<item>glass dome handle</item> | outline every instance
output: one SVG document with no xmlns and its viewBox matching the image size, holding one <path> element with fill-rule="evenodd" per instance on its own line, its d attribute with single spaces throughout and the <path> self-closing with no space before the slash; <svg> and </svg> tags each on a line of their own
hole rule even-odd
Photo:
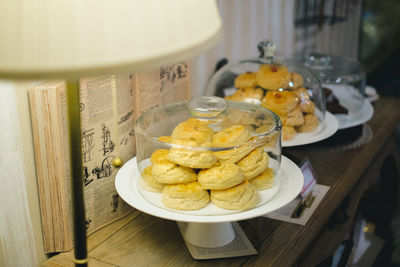
<svg viewBox="0 0 400 267">
<path fill-rule="evenodd" d="M 213 118 L 225 112 L 228 106 L 228 104 L 226 100 L 220 97 L 212 96 L 200 96 L 202 97 L 197 97 L 193 99 L 188 103 L 188 107 L 192 115 L 192 116 L 202 118 Z"/>
<path fill-rule="evenodd" d="M 276 48 L 275 43 L 270 40 L 267 39 L 260 42 L 257 47 L 260 53 L 259 58 L 264 59 L 266 59 L 272 61 Z"/>
</svg>

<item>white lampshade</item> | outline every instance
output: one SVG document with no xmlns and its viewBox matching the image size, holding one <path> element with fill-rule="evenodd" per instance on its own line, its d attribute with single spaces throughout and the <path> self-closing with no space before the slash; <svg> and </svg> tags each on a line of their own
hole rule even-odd
<svg viewBox="0 0 400 267">
<path fill-rule="evenodd" d="M 221 27 L 221 22 L 215 0 L 0 0 L 0 77 L 15 78 L 60 77 L 77 77 L 125 69 L 130 71 L 141 70 L 187 59 L 207 49 L 217 41 Z"/>
</svg>

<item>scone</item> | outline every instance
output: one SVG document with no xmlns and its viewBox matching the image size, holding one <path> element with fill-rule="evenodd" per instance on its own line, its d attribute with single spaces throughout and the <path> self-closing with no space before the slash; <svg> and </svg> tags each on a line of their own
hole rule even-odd
<svg viewBox="0 0 400 267">
<path fill-rule="evenodd" d="M 271 64 L 267 64 L 265 65 L 261 65 L 259 69 L 256 74 L 256 81 L 258 85 L 265 89 L 273 90 L 277 90 L 281 88 L 285 88 L 288 83 L 290 79 L 290 73 L 287 68 L 286 66 L 282 65 Z"/>
<path fill-rule="evenodd" d="M 214 132 L 211 128 L 207 126 L 210 122 L 208 121 L 203 121 L 195 118 L 191 118 L 186 121 L 179 123 L 174 129 L 171 135 L 173 139 L 193 139 L 200 143 L 200 144 L 211 141 L 214 134 Z"/>
<path fill-rule="evenodd" d="M 272 124 L 274 123 L 272 118 L 265 116 L 264 111 L 260 111 L 244 112 L 241 110 L 231 109 L 226 113 L 226 117 L 222 118 L 219 118 L 218 124 L 217 122 L 218 127 L 227 127 L 233 125 L 252 125 L 256 127 L 258 127 L 264 124 Z"/>
<path fill-rule="evenodd" d="M 145 190 L 153 192 L 161 192 L 163 189 L 165 185 L 165 184 L 157 182 L 152 175 L 152 166 L 147 166 L 143 171 L 141 175 L 142 180 L 141 178 L 139 181 L 140 186 Z"/>
<path fill-rule="evenodd" d="M 232 149 L 222 150 L 214 152 L 214 154 L 219 162 L 223 162 L 236 163 L 247 155 L 254 149 L 253 145 L 249 143 L 245 143 L 245 144 L 240 145 Z"/>
<path fill-rule="evenodd" d="M 171 143 L 184 146 L 189 146 L 186 148 L 176 148 L 174 147 L 170 149 L 167 158 L 170 161 L 179 165 L 188 167 L 193 168 L 210 168 L 216 164 L 217 159 L 213 152 L 205 150 L 204 151 L 198 150 L 201 144 L 192 139 L 173 139 Z M 190 149 L 191 146 L 194 149 Z"/>
<path fill-rule="evenodd" d="M 249 103 L 252 104 L 260 104 L 262 99 L 264 95 L 264 93 L 262 89 L 258 88 L 246 87 L 248 88 L 241 88 L 239 89 L 232 95 L 225 97 L 226 100 L 236 101 Z"/>
<path fill-rule="evenodd" d="M 262 146 L 262 149 L 270 150 L 272 148 L 276 147 L 278 140 L 279 137 L 280 139 L 280 132 L 278 131 L 274 131 L 276 132 L 271 133 L 264 137 L 262 139 L 263 142 L 261 148 Z"/>
<path fill-rule="evenodd" d="M 151 162 L 153 163 L 151 172 L 153 177 L 157 182 L 167 184 L 187 183 L 192 182 L 197 180 L 197 175 L 193 169 L 188 167 L 178 165 L 172 162 L 167 159 L 168 157 L 169 151 L 165 149 L 160 149 L 155 151 L 154 151 L 151 157 Z"/>
<path fill-rule="evenodd" d="M 274 178 L 274 170 L 271 168 L 267 168 L 267 169 L 257 176 L 249 180 L 250 183 L 254 185 L 257 189 L 258 190 L 262 190 L 270 188 L 273 186 Z"/>
<path fill-rule="evenodd" d="M 169 208 L 180 210 L 196 210 L 200 209 L 204 207 L 209 203 L 210 199 L 208 191 L 203 189 L 198 182 L 191 182 L 193 183 L 182 184 L 166 185 L 162 192 L 162 201 L 165 206 Z"/>
<path fill-rule="evenodd" d="M 153 152 L 150 158 L 152 164 L 156 164 L 160 163 L 160 164 L 164 163 L 168 163 L 167 157 L 169 152 L 169 150 L 167 149 L 158 149 Z"/>
<path fill-rule="evenodd" d="M 315 109 L 315 105 L 313 101 L 311 99 L 309 92 L 304 88 L 298 88 L 298 89 L 293 91 L 297 97 L 299 101 L 300 105 L 300 108 L 303 113 L 314 113 Z"/>
<path fill-rule="evenodd" d="M 236 164 L 232 163 L 220 163 L 215 166 L 211 168 L 202 170 L 198 174 L 198 181 L 202 187 L 202 188 L 207 189 L 218 189 L 216 190 L 226 189 L 237 185 L 243 182 L 244 176 L 240 168 Z"/>
<path fill-rule="evenodd" d="M 305 100 L 301 101 L 299 105 L 300 105 L 301 111 L 304 113 L 308 113 L 313 114 L 315 111 L 315 105 L 313 101 L 311 100 Z"/>
<path fill-rule="evenodd" d="M 248 180 L 244 180 L 241 184 L 231 188 L 222 190 L 210 190 L 211 201 L 215 206 L 226 209 L 233 210 L 246 210 L 250 209 L 254 207 L 259 203 L 260 199 L 259 194 L 255 186 L 248 182 Z"/>
<path fill-rule="evenodd" d="M 296 127 L 297 131 L 300 132 L 310 132 L 314 130 L 319 124 L 319 122 L 318 117 L 313 114 L 306 114 L 304 117 L 304 124 L 300 126 Z"/>
<path fill-rule="evenodd" d="M 285 141 L 289 141 L 293 139 L 296 136 L 297 132 L 295 128 L 290 126 L 284 125 L 282 127 L 282 140 Z"/>
<path fill-rule="evenodd" d="M 297 107 L 290 112 L 289 112 L 287 116 L 283 116 L 281 117 L 282 123 L 283 125 L 292 126 L 299 126 L 303 124 L 304 122 L 303 114 L 299 105 Z"/>
<path fill-rule="evenodd" d="M 262 101 L 262 106 L 274 112 L 280 116 L 287 116 L 289 112 L 290 112 L 294 109 L 295 109 L 298 104 L 298 102 L 297 98 L 292 91 L 277 91 L 275 92 L 268 92 L 265 96 Z"/>
<path fill-rule="evenodd" d="M 167 143 L 172 143 L 172 137 L 170 136 L 160 136 L 162 137 L 158 137 L 157 139 L 162 142 Z"/>
<path fill-rule="evenodd" d="M 261 148 L 258 148 L 252 151 L 252 152 L 237 163 L 243 173 L 245 178 L 249 179 L 253 178 L 263 172 L 268 166 L 269 161 L 269 157 L 267 153 Z"/>
<path fill-rule="evenodd" d="M 232 125 L 218 132 L 213 136 L 212 143 L 214 147 L 234 147 L 243 144 L 251 138 L 251 134 L 250 130 L 248 126 L 238 125 Z"/>
<path fill-rule="evenodd" d="M 310 99 L 310 95 L 308 91 L 308 90 L 303 87 L 302 87 L 300 88 L 299 88 L 295 90 L 293 90 L 293 92 L 299 100 L 304 99 L 308 100 Z"/>
<path fill-rule="evenodd" d="M 288 88 L 295 89 L 299 88 L 303 86 L 303 76 L 297 73 L 293 72 L 290 75 L 290 80 L 288 84 Z"/>
<path fill-rule="evenodd" d="M 255 87 L 257 84 L 255 74 L 254 72 L 246 72 L 241 74 L 240 74 L 236 77 L 234 81 L 234 85 L 236 88 L 240 88 Z"/>
</svg>

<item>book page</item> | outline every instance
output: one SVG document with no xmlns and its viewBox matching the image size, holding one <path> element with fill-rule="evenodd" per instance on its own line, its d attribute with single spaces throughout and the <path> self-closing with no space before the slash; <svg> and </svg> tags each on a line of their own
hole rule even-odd
<svg viewBox="0 0 400 267">
<path fill-rule="evenodd" d="M 190 67 L 188 63 L 184 62 L 162 67 L 157 71 L 136 73 L 133 81 L 136 97 L 137 118 L 145 111 L 151 108 L 161 106 L 170 103 L 186 101 L 190 100 L 191 95 L 190 86 Z"/>
<path fill-rule="evenodd" d="M 45 82 L 31 88 L 29 91 L 32 125 L 34 141 L 36 169 L 40 204 L 44 247 L 46 253 L 58 251 L 66 251 L 72 248 L 72 215 L 70 207 L 71 199 L 71 188 L 69 160 L 68 131 L 67 127 L 65 86 L 65 82 L 61 80 Z"/>
<path fill-rule="evenodd" d="M 132 87 L 132 80 L 133 76 L 131 74 L 130 76 L 117 78 L 116 82 L 116 97 L 115 95 L 117 106 L 115 109 L 116 117 L 119 136 L 118 135 L 119 147 L 119 155 L 125 162 L 132 158 L 136 153 L 136 146 L 135 133 L 134 129 L 136 120 L 135 91 Z"/>
<path fill-rule="evenodd" d="M 185 101 L 189 101 L 191 97 L 190 83 L 190 67 L 187 62 L 182 62 L 170 66 L 160 67 L 160 80 L 161 84 L 160 91 L 161 103 L 162 105 L 170 103 L 180 102 Z"/>
<path fill-rule="evenodd" d="M 60 172 L 60 176 L 64 175 L 65 178 L 64 183 L 60 183 L 59 194 L 64 196 L 66 201 L 61 201 L 60 204 L 65 212 L 63 219 L 63 225 L 68 225 L 65 235 L 70 239 L 71 247 L 73 239 L 72 234 L 73 225 L 72 216 L 72 211 L 70 208 L 70 203 L 72 203 L 72 195 L 70 162 L 70 158 L 69 139 L 64 137 L 69 137 L 68 121 L 67 110 L 65 107 L 67 106 L 66 91 L 65 84 L 63 81 L 63 87 L 58 87 L 54 95 L 55 99 L 50 102 L 54 105 L 58 105 L 56 114 L 58 118 L 57 125 L 62 132 L 62 135 L 57 135 L 57 138 L 61 139 L 58 143 L 59 147 L 57 148 L 63 156 L 65 160 L 64 161 L 63 168 Z"/>
<path fill-rule="evenodd" d="M 164 67 L 152 72 L 137 73 L 133 75 L 107 75 L 83 78 L 80 82 L 80 111 L 81 115 L 83 175 L 87 230 L 89 234 L 127 215 L 133 208 L 126 204 L 119 196 L 115 189 L 114 182 L 117 170 L 112 163 L 115 157 L 120 157 L 124 163 L 136 155 L 136 144 L 134 127 L 138 115 L 149 108 L 173 102 L 189 100 L 190 96 L 189 67 L 186 63 L 180 63 L 169 67 Z M 66 84 L 63 80 L 44 82 L 30 90 L 30 94 L 33 132 L 35 145 L 35 155 L 44 240 L 46 253 L 70 250 L 72 245 L 72 228 L 71 185 L 69 143 L 67 121 Z"/>
<path fill-rule="evenodd" d="M 80 86 L 81 112 L 82 138 L 82 150 L 86 215 L 86 221 L 88 234 L 126 215 L 133 209 L 121 200 L 116 191 L 114 185 L 115 176 L 118 170 L 112 163 L 115 157 L 121 157 L 125 162 L 135 155 L 134 116 L 134 96 L 132 93 L 130 76 L 114 75 L 108 75 L 81 79 Z"/>
</svg>

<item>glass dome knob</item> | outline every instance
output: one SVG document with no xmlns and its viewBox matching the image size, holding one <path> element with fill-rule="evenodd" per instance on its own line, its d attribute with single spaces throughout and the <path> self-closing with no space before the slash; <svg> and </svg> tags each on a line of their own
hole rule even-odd
<svg viewBox="0 0 400 267">
<path fill-rule="evenodd" d="M 264 40 L 260 42 L 257 47 L 259 51 L 260 55 L 259 57 L 262 58 L 273 58 L 276 47 L 274 43 L 270 40 Z"/>
<path fill-rule="evenodd" d="M 222 98 L 214 96 L 200 96 L 202 97 L 197 97 L 193 99 L 188 103 L 188 107 L 193 117 L 210 118 L 215 117 L 225 112 L 228 106 L 228 104 L 226 100 Z"/>
</svg>

